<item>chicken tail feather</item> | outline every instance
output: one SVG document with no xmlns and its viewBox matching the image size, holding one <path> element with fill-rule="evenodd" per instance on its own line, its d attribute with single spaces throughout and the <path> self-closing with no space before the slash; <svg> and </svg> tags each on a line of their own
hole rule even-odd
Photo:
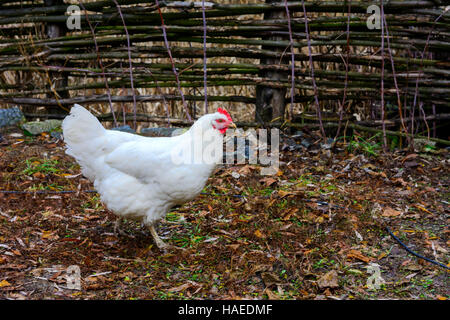
<svg viewBox="0 0 450 320">
<path fill-rule="evenodd" d="M 95 171 L 92 166 L 100 147 L 99 143 L 92 143 L 95 139 L 103 136 L 106 131 L 97 118 L 82 106 L 75 104 L 71 109 L 70 113 L 63 121 L 62 125 L 64 140 L 67 146 L 66 153 L 74 157 L 79 162 L 82 167 L 82 171 L 85 176 L 92 180 L 95 176 Z"/>
</svg>

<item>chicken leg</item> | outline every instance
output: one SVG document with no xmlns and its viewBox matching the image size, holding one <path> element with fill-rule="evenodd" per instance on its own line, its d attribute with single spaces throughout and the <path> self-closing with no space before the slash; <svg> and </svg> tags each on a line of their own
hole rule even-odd
<svg viewBox="0 0 450 320">
<path fill-rule="evenodd" d="M 120 235 L 124 236 L 127 235 L 120 227 L 121 222 L 121 218 L 119 218 L 121 217 L 117 218 L 114 224 L 114 233 L 116 236 Z"/>
<path fill-rule="evenodd" d="M 150 232 L 153 238 L 155 243 L 160 250 L 164 250 L 165 252 L 168 248 L 169 249 L 173 248 L 173 246 L 166 244 L 159 236 L 156 231 L 154 227 L 154 225 L 149 225 L 151 226 L 148 226 Z"/>
<path fill-rule="evenodd" d="M 114 226 L 114 233 L 116 236 L 121 235 L 121 236 L 125 236 L 133 238 L 136 238 L 133 236 L 128 234 L 120 227 L 122 220 L 122 218 L 120 217 L 115 221 Z"/>
</svg>

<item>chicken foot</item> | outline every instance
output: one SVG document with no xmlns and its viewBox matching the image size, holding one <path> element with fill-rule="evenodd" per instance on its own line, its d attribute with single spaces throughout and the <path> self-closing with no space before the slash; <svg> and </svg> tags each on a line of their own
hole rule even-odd
<svg viewBox="0 0 450 320">
<path fill-rule="evenodd" d="M 156 231 L 154 227 L 154 225 L 149 225 L 151 226 L 148 226 L 150 232 L 153 238 L 155 243 L 160 250 L 166 250 L 170 248 L 171 246 L 165 243 L 159 236 Z"/>
<path fill-rule="evenodd" d="M 122 219 L 122 218 L 119 217 L 115 222 L 114 225 L 114 233 L 116 236 L 120 235 L 129 237 L 134 238 L 134 236 L 128 234 L 120 227 Z"/>
<path fill-rule="evenodd" d="M 181 249 L 183 250 L 184 248 L 177 247 L 166 243 L 160 238 L 155 229 L 154 225 L 149 225 L 148 228 L 153 238 L 156 245 L 160 250 L 165 251 L 172 249 Z"/>
</svg>

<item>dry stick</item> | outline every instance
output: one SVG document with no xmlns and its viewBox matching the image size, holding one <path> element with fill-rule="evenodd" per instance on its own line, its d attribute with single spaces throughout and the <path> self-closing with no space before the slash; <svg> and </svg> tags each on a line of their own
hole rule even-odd
<svg viewBox="0 0 450 320">
<path fill-rule="evenodd" d="M 308 25 L 308 19 L 304 0 L 302 0 L 302 4 L 304 16 L 305 30 L 306 35 L 307 39 L 308 48 L 309 62 L 311 71 L 311 75 L 314 91 L 314 95 L 316 107 L 316 111 L 319 121 L 321 134 L 322 134 L 323 139 L 326 139 L 325 131 L 323 126 L 321 112 L 318 98 L 317 87 L 315 80 L 314 73 L 314 69 L 312 57 L 312 51 Z"/>
<path fill-rule="evenodd" d="M 167 102 L 165 95 L 162 91 L 163 90 L 159 87 L 158 82 L 156 78 L 150 70 L 146 70 L 154 80 L 156 88 L 160 95 L 161 95 L 165 111 L 166 111 L 167 120 L 167 124 L 170 126 L 171 123 L 170 118 L 169 108 Z"/>
<path fill-rule="evenodd" d="M 38 66 L 44 69 L 61 71 L 62 72 L 68 72 L 72 71 L 83 72 L 90 74 L 90 75 L 99 76 L 103 75 L 103 73 L 96 72 L 88 69 L 76 68 L 72 67 L 60 66 L 51 65 L 47 65 L 37 62 Z M 107 72 L 109 73 L 104 73 L 105 75 L 112 76 L 120 76 L 124 73 L 111 72 Z"/>
<path fill-rule="evenodd" d="M 222 38 L 210 38 L 216 43 L 220 43 L 244 45 L 266 45 L 281 47 L 289 47 L 289 41 L 282 41 L 258 39 L 251 39 L 255 37 L 263 37 L 273 35 L 287 35 L 288 31 L 284 31 L 284 26 L 281 22 L 276 25 L 273 30 L 267 30 L 268 27 L 256 27 L 250 35 L 250 30 L 239 30 L 235 28 L 227 27 L 223 27 L 218 30 L 213 26 L 208 28 L 211 33 L 218 37 L 222 36 Z M 76 48 L 83 46 L 90 45 L 92 41 L 85 38 L 85 35 L 78 35 L 55 38 L 50 41 L 36 40 L 34 47 L 30 49 L 30 43 L 25 41 L 20 42 L 14 41 L 4 43 L 0 51 L 3 53 L 10 53 L 20 45 L 29 50 L 38 47 L 52 46 L 52 48 L 71 45 Z M 191 41 L 202 42 L 199 32 L 199 27 L 177 27 L 166 26 L 167 33 L 178 41 Z M 127 30 L 137 32 L 129 37 L 136 42 L 147 42 L 153 39 L 158 41 L 161 36 L 155 30 L 155 26 L 137 26 L 129 25 Z M 409 34 L 397 33 L 394 28 L 394 34 L 396 38 L 391 39 L 393 48 L 407 48 L 415 46 L 423 46 L 426 40 L 414 38 L 414 34 L 407 40 L 400 38 Z M 326 36 L 322 35 L 311 36 L 311 44 L 314 46 L 343 44 L 345 41 L 340 39 L 341 33 L 333 33 Z M 107 29 L 113 27 L 104 27 L 102 44 L 112 44 L 120 42 L 125 36 L 117 33 L 122 30 L 117 25 L 113 30 Z M 378 43 L 370 35 L 360 32 L 355 32 L 352 44 L 356 45 L 371 45 L 375 46 Z M 429 44 L 437 49 L 448 50 L 450 46 L 450 42 L 443 40 L 434 40 Z M 298 48 L 306 47 L 306 41 L 299 41 L 293 45 Z M 231 35 L 241 35 L 246 38 L 236 39 L 224 38 Z M 300 38 L 304 38 L 304 33 L 297 32 L 293 32 L 293 35 Z M 299 28 L 300 23 L 292 24 L 293 20 L 291 16 L 291 28 Z M 318 32 L 327 29 L 313 29 Z M 281 21 L 287 24 L 287 19 Z M 308 22 L 310 29 L 312 22 Z M 148 35 L 147 30 L 151 32 Z"/>
<path fill-rule="evenodd" d="M 28 119 L 44 118 L 55 119 L 62 119 L 67 115 L 61 114 L 54 114 L 32 113 L 24 113 L 24 116 Z M 375 128 L 380 124 L 377 120 L 373 121 L 356 121 L 350 122 L 351 116 L 345 119 L 349 124 L 363 126 L 367 128 Z M 163 116 L 152 116 L 137 113 L 137 116 L 149 122 L 163 122 L 167 119 Z M 426 120 L 450 120 L 450 114 L 440 114 L 435 116 L 427 116 Z M 116 102 L 131 102 L 131 96 L 119 96 Z M 337 127 L 337 119 L 329 119 L 323 124 L 330 126 Z M 288 123 L 275 122 L 270 124 L 271 127 L 288 126 Z M 154 97 L 144 98 L 140 101 L 156 101 L 160 99 L 160 97 L 156 96 Z M 111 113 L 96 116 L 105 120 L 107 119 L 112 118 Z M 173 120 L 187 124 L 193 123 L 186 120 L 173 118 Z M 394 125 L 398 123 L 398 121 L 389 121 L 389 124 Z M 318 123 L 307 123 L 309 125 L 318 127 Z M 293 125 L 291 126 L 302 125 L 302 123 L 291 123 Z M 56 100 L 52 98 L 53 102 L 52 105 L 56 105 Z M 410 118 L 405 118 L 405 121 L 410 121 Z M 131 115 L 133 113 L 128 113 L 124 116 Z M 179 97 L 172 96 L 174 100 Z M 421 117 L 418 119 L 422 120 L 425 118 Z M 307 120 L 316 120 L 315 118 Z M 243 124 L 246 122 L 238 122 Z M 196 95 L 195 98 L 199 98 Z M 447 144 L 450 144 L 449 140 Z"/>
<path fill-rule="evenodd" d="M 166 112 L 167 120 L 167 124 L 170 126 L 171 123 L 169 110 L 167 102 L 165 95 L 162 91 L 162 90 L 158 84 L 157 78 L 154 75 L 151 71 L 150 69 L 145 69 L 144 73 L 145 72 L 148 73 L 153 78 L 157 92 L 160 94 L 163 102 L 164 108 Z"/>
<path fill-rule="evenodd" d="M 433 120 L 433 138 L 436 138 L 436 120 Z M 434 103 L 433 102 L 432 107 L 433 116 L 436 117 L 436 107 Z"/>
<path fill-rule="evenodd" d="M 291 23 L 290 14 L 287 2 L 287 0 L 284 0 L 284 1 L 287 17 L 289 36 L 290 43 L 291 57 L 291 83 L 290 104 L 290 108 L 289 117 L 291 121 L 293 118 L 294 96 L 295 94 L 295 58 L 293 37 Z"/>
<path fill-rule="evenodd" d="M 49 74 L 48 70 L 44 70 L 45 76 L 46 74 L 46 79 L 49 83 L 49 85 L 50 89 L 54 96 L 57 102 L 57 105 L 62 109 L 68 112 L 70 111 L 70 110 L 64 107 L 60 102 L 60 97 L 56 90 L 55 89 L 51 80 L 50 74 Z M 22 46 L 19 46 L 20 51 L 23 56 L 26 60 L 28 65 L 30 62 L 27 55 L 25 51 L 22 52 Z M 36 56 L 37 64 L 38 65 L 42 65 L 42 63 L 39 55 Z M 33 39 L 31 39 L 31 43 L 32 47 L 34 43 Z M 41 72 L 37 71 L 38 74 L 41 75 Z"/>
<path fill-rule="evenodd" d="M 196 66 L 197 65 L 194 61 L 194 58 L 190 58 L 190 65 L 181 70 L 179 74 L 183 74 L 185 71 L 190 70 Z M 197 119 L 196 118 L 197 107 L 196 100 L 194 100 L 191 105 L 193 105 L 191 111 L 192 109 L 192 115 L 193 119 Z M 198 92 L 200 95 L 201 93 L 196 86 L 192 88 L 190 88 L 188 92 L 190 95 L 194 95 Z M 203 87 L 205 87 L 205 78 L 203 75 Z M 192 49 L 192 42 L 188 42 L 190 48 Z M 202 67 L 202 68 L 206 66 L 205 65 L 203 62 Z M 205 56 L 205 51 L 204 54 Z M 190 99 L 185 99 L 188 100 Z"/>
<path fill-rule="evenodd" d="M 130 83 L 132 92 L 133 100 L 133 114 L 134 112 L 133 121 L 133 127 L 136 131 L 137 126 L 136 123 L 136 111 L 137 113 L 136 99 L 134 87 L 133 71 L 131 53 L 131 46 L 130 39 L 128 31 L 120 6 L 116 0 L 113 0 L 116 6 L 123 23 L 124 29 L 126 35 L 127 41 L 127 46 L 129 65 L 130 79 Z"/>
<path fill-rule="evenodd" d="M 202 9 L 203 29 L 203 64 L 204 84 L 204 106 L 205 114 L 209 113 L 208 112 L 208 108 L 207 89 L 207 64 L 206 43 L 206 38 L 207 32 L 205 8 L 205 2 L 206 1 L 202 0 Z"/>
<path fill-rule="evenodd" d="M 387 150 L 387 138 L 386 134 L 385 115 L 385 111 L 384 88 L 384 74 L 385 70 L 384 51 L 384 11 L 383 0 L 381 0 L 380 4 L 381 10 L 381 54 L 380 52 L 381 58 L 381 115 L 383 138 L 383 147 L 386 152 Z"/>
<path fill-rule="evenodd" d="M 208 66 L 213 69 L 209 74 L 220 76 L 227 75 L 226 71 L 237 75 L 257 74 L 259 70 L 290 71 L 291 65 L 264 65 L 240 64 L 217 64 L 213 63 Z M 0 71 L 12 70 L 17 71 L 32 71 L 59 70 L 64 72 L 77 71 L 71 74 L 74 76 L 86 76 L 81 73 L 87 73 L 87 76 L 94 77 L 102 74 L 100 72 L 92 71 L 97 69 L 79 69 L 67 67 L 53 66 L 47 66 L 37 62 L 36 66 L 32 65 L 28 66 L 13 66 L 4 68 L 0 67 Z M 347 76 L 354 81 L 364 82 L 370 86 L 372 80 L 380 78 L 378 74 L 374 73 L 354 72 L 349 71 Z M 145 73 L 146 68 L 150 67 L 154 68 L 156 73 L 163 73 L 166 68 L 171 66 L 168 64 L 162 64 L 140 63 L 138 67 L 135 65 L 133 74 L 141 76 Z M 315 74 L 330 81 L 339 81 L 346 78 L 346 71 L 322 70 L 316 70 Z M 194 63 L 191 57 L 191 64 L 183 63 L 178 64 L 178 68 L 184 68 L 180 71 L 180 75 L 188 71 L 192 74 L 188 76 L 200 78 L 197 68 L 202 68 L 199 63 Z M 433 87 L 441 87 L 449 85 L 449 81 L 442 77 L 436 78 L 422 80 L 422 82 Z M 417 78 L 417 72 L 410 73 L 406 70 L 399 74 L 396 74 L 397 80 L 400 79 L 406 84 L 412 78 Z M 121 66 L 119 67 L 111 67 L 111 71 L 106 73 L 106 75 L 118 77 L 123 77 L 124 74 Z M 309 75 L 309 69 L 297 68 L 296 66 L 295 72 L 304 75 Z M 387 73 L 388 80 L 394 79 L 391 75 Z M 432 73 L 434 69 L 424 70 Z M 342 59 L 345 66 L 345 60 Z"/>
<path fill-rule="evenodd" d="M 423 73 L 423 61 L 425 57 L 426 51 L 428 47 L 432 32 L 434 31 L 435 26 L 438 21 L 449 9 L 448 6 L 435 20 L 427 37 L 427 38 L 422 54 L 420 67 L 419 71 L 420 69 Z M 415 91 L 412 110 L 412 119 L 413 117 L 411 124 L 411 134 L 414 135 L 414 117 L 415 109 L 417 102 L 418 95 L 419 89 L 419 81 L 421 73 L 420 72 L 417 78 L 416 77 L 416 82 Z M 428 124 L 425 122 L 428 129 L 428 134 L 429 136 L 429 131 Z"/>
<path fill-rule="evenodd" d="M 418 82 L 418 77 L 416 80 L 415 87 L 415 91 L 411 113 L 412 122 L 411 123 L 411 136 L 414 136 L 415 123 L 414 119 L 415 115 L 415 110 L 417 102 L 419 85 Z M 411 143 L 410 148 L 413 148 L 413 146 Z"/>
<path fill-rule="evenodd" d="M 86 20 L 88 24 L 92 34 L 95 48 L 97 56 L 97 60 L 102 71 L 103 78 L 104 80 L 111 111 L 113 117 L 114 125 L 116 128 L 118 126 L 115 114 L 112 103 L 111 97 L 111 93 L 105 71 L 100 54 L 95 34 L 95 30 L 92 25 L 89 19 L 86 9 L 81 1 L 78 2 L 84 11 Z"/>
<path fill-rule="evenodd" d="M 215 9 L 213 16 L 218 17 L 226 15 L 235 15 L 251 13 L 263 13 L 269 10 L 279 10 L 283 9 L 283 4 L 279 2 L 275 3 L 256 3 L 243 3 L 221 4 L 217 1 L 214 3 L 211 2 L 211 9 Z M 9 17 L 19 16 L 19 18 L 25 16 L 31 12 L 42 17 L 47 17 L 42 14 L 56 14 L 64 12 L 71 3 L 66 4 L 47 7 L 40 7 L 36 6 L 31 9 L 29 8 L 18 8 L 10 9 L 2 8 L 1 12 L 2 16 Z M 390 1 L 387 8 L 392 12 L 406 11 L 410 13 L 420 9 L 434 8 L 437 5 L 432 2 L 437 2 L 436 0 L 430 1 L 416 0 L 418 1 Z M 341 12 L 340 10 L 344 5 L 343 1 L 307 1 L 306 6 L 310 12 Z M 163 1 L 160 6 L 172 9 L 190 9 L 196 7 L 196 2 L 192 1 Z M 94 1 L 86 3 L 87 9 L 91 11 L 99 11 L 110 5 L 110 0 Z M 358 13 L 366 13 L 367 1 L 357 1 L 354 5 Z M 181 14 L 171 12 L 172 19 L 193 18 L 198 18 L 194 11 L 189 17 L 186 13 Z M 130 1 L 120 1 L 123 5 L 142 4 L 147 4 L 152 5 L 154 1 L 145 0 L 139 1 Z M 290 1 L 289 5 L 292 9 L 291 12 L 299 11 L 301 4 L 299 1 Z M 149 14 L 157 8 L 150 6 L 148 11 L 143 13 Z M 17 3 L 22 1 L 17 0 L 15 1 L 8 1 Z M 107 12 L 113 12 L 110 8 Z M 227 1 L 230 2 L 238 2 L 236 1 Z M 33 1 L 25 1 L 29 3 Z M 2 3 L 7 2 L 3 0 Z"/>
<path fill-rule="evenodd" d="M 406 84 L 404 88 L 403 103 L 404 107 L 408 105 L 408 98 L 409 94 L 408 93 L 409 89 L 410 69 L 410 65 L 408 60 L 406 63 Z M 411 111 L 406 107 L 404 108 L 403 117 L 405 118 L 408 116 L 407 111 L 408 111 L 410 116 L 412 116 Z M 408 59 L 411 59 L 412 55 L 410 49 L 407 49 Z M 413 117 L 411 123 L 408 123 L 407 129 L 410 130 L 411 126 L 414 121 Z M 412 143 L 411 142 L 410 147 L 412 147 Z"/>
<path fill-rule="evenodd" d="M 347 94 L 348 78 L 349 67 L 350 39 L 350 26 L 351 4 L 351 0 L 350 0 L 348 4 L 348 11 L 346 32 L 346 36 L 347 44 L 346 51 L 345 68 L 346 68 L 345 72 L 345 76 L 344 89 L 342 103 L 340 104 L 339 117 L 339 121 L 337 130 L 335 138 L 335 142 L 337 142 L 337 139 L 339 135 L 342 123 L 343 116 L 345 103 L 346 101 Z"/>
<path fill-rule="evenodd" d="M 218 47 L 206 48 L 210 56 L 222 56 L 242 58 L 256 58 L 260 57 L 277 58 L 281 58 L 281 52 L 277 52 L 272 50 L 264 50 L 256 48 L 249 49 L 237 46 L 229 48 L 216 48 Z M 70 59 L 85 60 L 91 59 L 96 54 L 88 53 L 76 53 L 73 49 L 69 48 L 62 53 L 63 49 L 59 49 L 52 52 L 47 51 L 48 56 L 47 59 L 52 60 L 65 60 L 69 57 Z M 154 57 L 157 55 L 159 57 L 168 50 L 164 47 L 156 46 L 143 49 L 137 47 L 132 54 L 139 58 Z M 354 54 L 350 54 L 351 64 L 367 66 L 369 63 L 375 67 L 380 65 L 379 59 L 373 60 L 374 55 Z M 196 48 L 190 49 L 186 47 L 179 47 L 174 49 L 174 55 L 181 58 L 201 58 L 203 55 L 203 50 Z M 330 53 L 317 53 L 316 56 L 317 61 L 326 62 L 339 62 L 342 58 L 340 54 Z M 435 60 L 424 60 L 424 65 L 430 68 L 436 68 L 436 71 L 440 71 L 440 75 L 448 71 Z M 102 54 L 105 58 L 117 59 L 127 57 L 126 53 L 110 51 Z M 399 57 L 395 57 L 394 60 L 400 63 L 409 63 L 413 65 L 420 65 L 421 59 L 415 59 Z M 310 57 L 306 54 L 296 52 L 295 56 L 298 61 L 306 61 Z M 0 62 L 0 68 L 17 62 L 16 58 L 13 62 L 10 58 L 6 63 Z M 346 44 L 345 40 L 338 43 L 332 43 L 323 41 L 319 45 L 329 45 L 336 44 L 341 45 Z M 378 40 L 360 45 L 375 46 L 379 46 Z M 197 39 L 189 38 L 191 42 Z M 275 43 L 269 45 L 275 46 Z M 294 46 L 299 44 L 295 42 Z"/>
<path fill-rule="evenodd" d="M 179 78 L 178 73 L 176 70 L 175 64 L 173 60 L 172 55 L 168 41 L 167 37 L 166 28 L 163 17 L 162 12 L 160 8 L 159 1 L 155 0 L 156 5 L 158 10 L 161 21 L 161 25 L 164 41 L 169 57 L 172 67 L 173 72 L 175 76 L 179 93 L 180 93 L 184 109 L 188 120 L 190 121 L 192 120 L 190 115 L 189 112 L 187 104 L 185 100 L 183 92 L 182 92 Z"/>
<path fill-rule="evenodd" d="M 122 111 L 123 125 L 124 127 L 126 124 L 126 115 L 125 104 L 123 103 L 121 103 L 122 109 L 121 107 Z M 122 61 L 120 61 L 120 68 L 122 71 L 122 77 L 124 77 L 124 70 L 122 66 Z M 125 87 L 123 84 L 122 89 L 122 91 L 125 92 Z M 128 91 L 127 92 L 128 94 Z"/>
<path fill-rule="evenodd" d="M 171 122 L 170 118 L 170 114 L 167 102 L 167 100 L 164 93 L 163 94 L 162 90 L 158 84 L 157 78 L 154 76 L 150 69 L 146 69 L 145 72 L 149 74 L 153 79 L 156 87 L 156 89 L 161 96 L 163 102 L 164 108 L 166 112 L 167 119 L 167 123 L 170 127 Z M 129 58 L 131 62 L 131 53 L 129 50 Z M 136 99 L 134 95 L 133 96 L 133 101 Z M 172 67 L 174 67 L 173 60 L 172 62 Z M 182 94 L 182 98 L 184 97 Z"/>
<path fill-rule="evenodd" d="M 427 130 L 427 136 L 429 140 L 430 138 L 430 129 L 428 123 L 426 119 L 426 114 L 423 108 L 423 101 L 420 101 L 419 104 L 419 111 L 423 114 L 424 120 L 425 125 Z M 418 126 L 417 131 L 419 128 Z M 418 90 L 418 85 L 417 88 Z"/>
<path fill-rule="evenodd" d="M 419 110 L 422 112 L 425 125 L 426 125 L 427 131 L 427 135 L 429 141 L 430 138 L 430 129 L 428 123 L 426 119 L 426 114 L 423 108 L 423 102 L 420 102 L 419 106 Z"/>
<path fill-rule="evenodd" d="M 402 110 L 402 106 L 399 87 L 398 86 L 396 74 L 395 70 L 395 66 L 392 51 L 390 45 L 390 41 L 388 25 L 387 24 L 386 17 L 385 14 L 383 18 L 384 22 L 385 28 L 388 47 L 388 52 L 390 57 L 392 70 L 392 73 L 397 96 L 397 100 L 398 106 L 401 125 L 401 126 L 405 133 L 407 133 L 407 130 L 403 120 Z M 410 144 L 411 142 L 408 136 L 408 143 Z M 384 60 L 384 55 L 383 58 Z"/>
</svg>

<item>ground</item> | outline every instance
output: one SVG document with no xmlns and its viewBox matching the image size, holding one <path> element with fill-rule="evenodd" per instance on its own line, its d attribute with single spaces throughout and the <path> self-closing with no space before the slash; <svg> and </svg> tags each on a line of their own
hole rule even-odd
<svg viewBox="0 0 450 320">
<path fill-rule="evenodd" d="M 64 154 L 64 143 L 45 134 L 36 137 L 20 136 L 18 131 L 9 130 L 0 144 L 0 190 L 28 191 L 24 193 L 0 193 L 0 299 L 439 299 L 449 299 L 448 270 L 410 255 L 385 230 L 386 225 L 414 251 L 446 265 L 450 262 L 448 249 L 449 179 L 449 154 L 445 149 L 436 154 L 400 151 L 384 154 L 358 138 L 339 144 L 334 150 L 322 145 L 312 136 L 303 141 L 292 139 L 283 142 L 280 171 L 274 176 L 260 176 L 260 167 L 251 165 L 228 166 L 218 168 L 198 198 L 169 213 L 159 228 L 159 234 L 169 243 L 187 249 L 163 253 L 155 246 L 149 233 L 138 222 L 124 221 L 122 227 L 127 235 L 115 235 L 114 230 L 115 216 L 104 207 L 90 182 L 83 178 L 74 159 Z M 76 282 L 68 282 L 68 268 L 80 272 L 80 291 Z"/>
</svg>

